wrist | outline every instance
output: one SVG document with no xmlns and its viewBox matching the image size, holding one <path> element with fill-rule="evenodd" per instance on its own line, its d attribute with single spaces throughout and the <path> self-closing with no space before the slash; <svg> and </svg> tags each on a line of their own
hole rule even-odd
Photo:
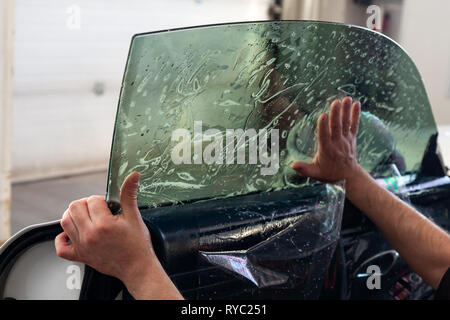
<svg viewBox="0 0 450 320">
<path fill-rule="evenodd" d="M 137 300 L 178 300 L 183 298 L 161 265 L 158 260 L 157 260 L 145 265 L 140 268 L 140 272 L 134 274 L 128 278 L 124 283 L 129 293 Z"/>
<path fill-rule="evenodd" d="M 367 179 L 368 174 L 366 172 L 359 164 L 355 164 L 352 169 L 348 171 L 348 175 L 345 178 L 346 185 L 346 189 L 353 188 L 353 186 L 357 186 L 359 184 L 365 179 Z"/>
<path fill-rule="evenodd" d="M 346 197 L 357 206 L 357 199 L 360 195 L 365 194 L 371 184 L 372 180 L 373 180 L 371 176 L 358 164 L 351 172 L 346 179 L 345 182 Z"/>
<path fill-rule="evenodd" d="M 162 267 L 159 262 L 156 256 L 149 255 L 149 256 L 142 257 L 133 261 L 128 263 L 122 273 L 118 278 L 127 286 L 128 284 L 132 284 L 142 278 L 145 274 L 149 273 L 153 273 Z"/>
<path fill-rule="evenodd" d="M 140 291 L 143 286 L 148 287 L 148 280 L 150 277 L 154 278 L 158 278 L 162 272 L 165 272 L 159 262 L 152 259 L 147 258 L 136 262 L 136 263 L 128 268 L 126 273 L 122 276 L 121 280 L 127 288 L 127 289 L 134 297 L 134 293 Z"/>
</svg>

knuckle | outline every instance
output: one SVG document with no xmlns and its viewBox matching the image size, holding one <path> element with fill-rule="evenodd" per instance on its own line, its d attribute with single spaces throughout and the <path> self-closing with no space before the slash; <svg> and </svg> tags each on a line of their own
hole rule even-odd
<svg viewBox="0 0 450 320">
<path fill-rule="evenodd" d="M 63 229 L 65 229 L 69 226 L 70 222 L 68 217 L 67 215 L 61 220 L 60 224 Z"/>
<path fill-rule="evenodd" d="M 87 201 L 87 199 L 83 198 L 85 199 L 81 199 L 74 201 L 72 201 L 69 205 L 69 211 L 74 211 L 81 209 L 86 205 Z"/>
<path fill-rule="evenodd" d="M 72 201 L 69 205 L 69 211 L 73 211 L 78 209 L 76 208 L 78 208 L 80 204 L 79 200 L 75 201 Z"/>
<path fill-rule="evenodd" d="M 63 256 L 63 254 L 60 248 L 56 247 L 56 255 L 61 258 L 65 258 Z"/>
<path fill-rule="evenodd" d="M 97 195 L 90 195 L 92 196 L 88 197 L 87 202 L 91 204 L 97 202 L 99 202 L 100 201 L 102 197 Z"/>
<path fill-rule="evenodd" d="M 135 200 L 133 199 L 137 199 L 137 195 L 135 191 L 133 190 L 125 190 L 125 192 L 124 192 L 126 197 Z"/>
</svg>

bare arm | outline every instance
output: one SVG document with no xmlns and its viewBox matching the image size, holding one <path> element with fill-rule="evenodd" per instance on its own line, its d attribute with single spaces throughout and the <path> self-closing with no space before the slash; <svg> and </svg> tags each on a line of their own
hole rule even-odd
<svg viewBox="0 0 450 320">
<path fill-rule="evenodd" d="M 356 158 L 356 136 L 358 128 L 360 109 L 360 104 L 356 101 L 352 106 L 352 99 L 347 97 L 342 102 L 338 100 L 334 101 L 331 107 L 330 116 L 322 114 L 318 122 L 318 128 L 319 146 L 318 151 L 312 163 L 295 162 L 291 167 L 301 175 L 308 176 L 321 181 L 331 182 L 346 180 L 346 197 L 374 222 L 389 242 L 409 265 L 416 272 L 431 286 L 436 289 L 440 282 L 442 277 L 450 266 L 450 236 L 443 230 L 391 193 L 383 188 L 368 174 L 358 165 Z"/>
</svg>

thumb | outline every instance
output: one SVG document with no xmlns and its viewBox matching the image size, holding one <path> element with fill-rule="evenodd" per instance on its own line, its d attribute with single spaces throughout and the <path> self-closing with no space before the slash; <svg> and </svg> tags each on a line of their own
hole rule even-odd
<svg viewBox="0 0 450 320">
<path fill-rule="evenodd" d="M 128 176 L 123 183 L 121 188 L 120 197 L 120 203 L 123 213 L 132 212 L 137 213 L 139 212 L 137 204 L 137 195 L 138 187 L 139 183 L 140 173 L 135 171 L 128 175 Z"/>
<path fill-rule="evenodd" d="M 299 161 L 298 161 L 291 164 L 291 168 L 297 172 L 300 176 L 309 177 L 314 179 L 318 178 L 318 173 L 319 175 L 318 169 L 316 165 L 312 163 L 307 163 Z"/>
</svg>

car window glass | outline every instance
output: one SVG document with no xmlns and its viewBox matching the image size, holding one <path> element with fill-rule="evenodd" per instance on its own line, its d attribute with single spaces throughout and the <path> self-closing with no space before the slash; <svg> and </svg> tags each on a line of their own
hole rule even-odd
<svg viewBox="0 0 450 320">
<path fill-rule="evenodd" d="M 429 137 L 437 131 L 427 96 L 420 76 L 413 62 L 400 46 L 381 34 L 361 28 L 339 24 L 316 22 L 287 21 L 228 24 L 175 30 L 137 35 L 133 38 L 125 71 L 117 114 L 111 154 L 107 197 L 108 201 L 119 201 L 120 187 L 126 176 L 133 171 L 142 172 L 138 200 L 140 206 L 151 206 L 297 187 L 305 183 L 288 166 L 294 160 L 311 161 L 317 146 L 315 123 L 322 112 L 328 112 L 331 101 L 348 95 L 362 102 L 361 124 L 358 139 L 358 155 L 360 163 L 370 173 L 379 167 L 395 163 L 402 173 L 417 171 Z M 243 152 L 244 156 L 239 158 L 238 152 Z M 174 151 L 178 156 L 174 162 Z"/>
</svg>

